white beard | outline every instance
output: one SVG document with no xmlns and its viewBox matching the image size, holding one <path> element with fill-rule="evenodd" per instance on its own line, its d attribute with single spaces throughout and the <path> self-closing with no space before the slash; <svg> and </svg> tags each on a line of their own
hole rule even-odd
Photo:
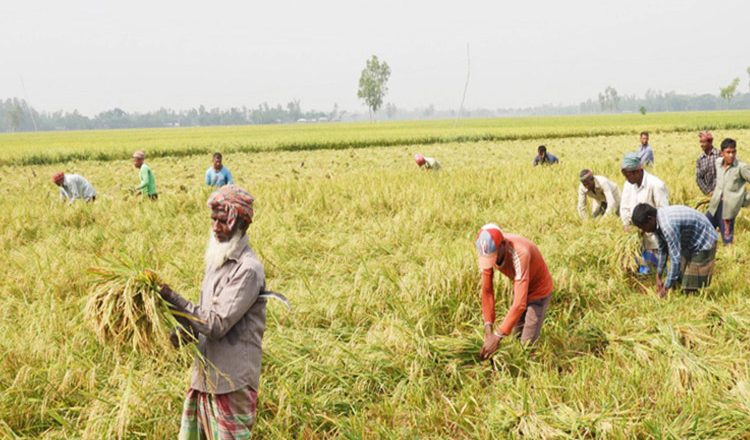
<svg viewBox="0 0 750 440">
<path fill-rule="evenodd" d="M 204 257 L 206 269 L 214 271 L 221 267 L 227 260 L 229 256 L 240 247 L 244 246 L 243 233 L 238 230 L 236 230 L 230 239 L 224 243 L 217 240 L 213 232 L 210 233 L 206 251 Z"/>
</svg>

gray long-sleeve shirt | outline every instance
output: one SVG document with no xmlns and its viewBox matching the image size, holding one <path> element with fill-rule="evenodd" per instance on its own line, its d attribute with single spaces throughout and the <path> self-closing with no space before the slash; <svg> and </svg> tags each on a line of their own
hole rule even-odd
<svg viewBox="0 0 750 440">
<path fill-rule="evenodd" d="M 203 392 L 214 394 L 224 394 L 249 386 L 258 391 L 262 352 L 262 339 L 265 328 L 266 297 L 258 297 L 264 288 L 265 278 L 263 266 L 247 243 L 246 235 L 243 246 L 239 247 L 219 269 L 206 270 L 201 290 L 200 302 L 198 306 L 173 293 L 167 300 L 178 308 L 199 319 L 189 321 L 194 331 L 198 333 L 198 348 L 205 360 L 196 359 L 190 388 Z"/>
</svg>

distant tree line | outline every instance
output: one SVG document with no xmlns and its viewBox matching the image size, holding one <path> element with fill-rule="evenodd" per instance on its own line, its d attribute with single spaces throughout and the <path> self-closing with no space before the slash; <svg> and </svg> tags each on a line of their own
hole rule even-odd
<svg viewBox="0 0 750 440">
<path fill-rule="evenodd" d="M 339 111 L 337 104 L 331 112 L 313 111 L 303 111 L 299 100 L 290 101 L 286 106 L 279 105 L 273 106 L 264 103 L 255 108 L 237 107 L 226 109 L 215 108 L 207 109 L 203 106 L 186 110 L 176 110 L 164 108 L 146 113 L 132 113 L 116 108 L 99 113 L 92 117 L 83 115 L 76 110 L 48 112 L 38 111 L 20 98 L 10 98 L 4 100 L 0 99 L 0 132 L 62 130 L 138 128 L 189 126 L 245 125 L 250 124 L 275 124 L 297 122 L 319 122 L 340 120 L 346 112 Z"/>
</svg>

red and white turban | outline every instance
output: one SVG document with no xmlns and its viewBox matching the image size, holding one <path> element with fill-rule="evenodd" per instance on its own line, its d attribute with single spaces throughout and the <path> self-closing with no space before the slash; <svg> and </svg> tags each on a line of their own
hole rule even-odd
<svg viewBox="0 0 750 440">
<path fill-rule="evenodd" d="M 227 221 L 227 226 L 231 229 L 233 229 L 238 218 L 243 220 L 250 224 L 252 221 L 254 212 L 253 207 L 254 198 L 248 192 L 236 185 L 226 185 L 211 194 L 208 200 L 208 207 L 213 210 L 217 210 L 226 212 L 228 216 Z"/>
</svg>

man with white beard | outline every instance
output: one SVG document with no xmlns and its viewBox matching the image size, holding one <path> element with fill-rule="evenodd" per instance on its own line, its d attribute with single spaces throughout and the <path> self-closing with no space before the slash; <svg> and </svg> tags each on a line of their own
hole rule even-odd
<svg viewBox="0 0 750 440">
<path fill-rule="evenodd" d="M 262 351 L 262 339 L 265 327 L 266 294 L 264 268 L 249 245 L 246 232 L 253 219 L 253 196 L 235 185 L 227 185 L 212 193 L 207 203 L 211 210 L 212 232 L 205 255 L 205 273 L 198 305 L 191 303 L 165 284 L 161 286 L 160 296 L 176 309 L 193 317 L 180 322 L 189 324 L 189 330 L 198 341 L 198 348 L 203 359 L 196 359 L 191 384 L 185 401 L 179 439 L 215 438 L 248 438 L 255 419 Z"/>
</svg>

